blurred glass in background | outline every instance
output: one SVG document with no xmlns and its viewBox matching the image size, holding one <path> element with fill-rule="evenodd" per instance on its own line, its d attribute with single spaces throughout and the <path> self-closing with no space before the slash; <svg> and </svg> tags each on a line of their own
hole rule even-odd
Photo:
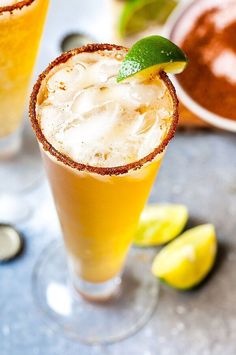
<svg viewBox="0 0 236 355">
<path fill-rule="evenodd" d="M 1 52 L 0 61 L 0 183 L 0 213 L 3 219 L 7 219 L 15 218 L 20 219 L 26 216 L 26 204 L 22 209 L 22 202 L 20 197 L 17 201 L 16 193 L 24 190 L 30 187 L 40 175 L 36 157 L 38 152 L 27 134 L 23 133 L 23 124 L 24 112 L 26 107 L 27 95 L 39 45 L 48 6 L 50 0 L 29 0 L 25 2 L 13 1 L 4 1 L 0 2 L 0 48 Z M 11 193 L 15 193 L 14 197 Z"/>
</svg>

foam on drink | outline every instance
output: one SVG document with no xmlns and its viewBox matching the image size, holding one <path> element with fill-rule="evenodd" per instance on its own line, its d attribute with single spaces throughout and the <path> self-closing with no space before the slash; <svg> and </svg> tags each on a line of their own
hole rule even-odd
<svg viewBox="0 0 236 355">
<path fill-rule="evenodd" d="M 131 78 L 118 84 L 116 78 L 120 65 L 126 54 L 124 50 L 115 50 L 109 51 L 101 51 L 90 53 L 82 53 L 75 55 L 65 63 L 55 67 L 49 74 L 42 84 L 37 109 L 39 123 L 46 138 L 59 152 L 68 156 L 76 162 L 99 167 L 114 167 L 134 162 L 144 157 L 153 151 L 164 139 L 171 124 L 173 111 L 173 102 L 165 83 L 158 76 L 147 80 L 143 78 Z"/>
<path fill-rule="evenodd" d="M 0 7 L 3 6 L 8 6 L 13 5 L 22 1 L 23 0 L 0 0 Z"/>
</svg>

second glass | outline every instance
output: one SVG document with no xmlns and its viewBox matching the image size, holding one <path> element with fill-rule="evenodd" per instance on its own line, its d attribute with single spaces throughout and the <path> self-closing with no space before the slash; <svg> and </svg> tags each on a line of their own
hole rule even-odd
<svg viewBox="0 0 236 355">
<path fill-rule="evenodd" d="M 44 23 L 48 6 L 49 0 L 29 0 L 27 1 L 14 1 L 12 5 L 4 6 L 0 7 L 0 48 L 1 52 L 0 61 L 0 181 L 1 179 L 0 191 L 5 194 L 14 191 L 21 191 L 25 187 L 29 187 L 34 179 L 33 175 L 37 174 L 37 165 L 35 159 L 35 151 L 31 144 L 33 143 L 27 134 L 22 143 L 22 127 L 23 117 L 28 89 L 34 66 Z"/>
</svg>

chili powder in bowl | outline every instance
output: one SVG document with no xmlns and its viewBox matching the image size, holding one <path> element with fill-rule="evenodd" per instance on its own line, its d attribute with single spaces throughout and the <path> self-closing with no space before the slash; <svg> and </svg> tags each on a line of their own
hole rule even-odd
<svg viewBox="0 0 236 355">
<path fill-rule="evenodd" d="M 175 76 L 174 81 L 180 100 L 189 111 L 204 120 L 218 127 L 231 131 L 236 132 L 236 0 L 196 0 L 187 5 L 180 6 L 171 17 L 167 24 L 165 35 L 180 46 L 185 52 L 189 59 L 189 64 L 183 73 Z"/>
</svg>

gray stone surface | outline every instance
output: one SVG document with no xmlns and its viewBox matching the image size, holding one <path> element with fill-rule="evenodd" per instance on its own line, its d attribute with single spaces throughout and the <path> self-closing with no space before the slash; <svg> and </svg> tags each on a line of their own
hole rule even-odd
<svg viewBox="0 0 236 355">
<path fill-rule="evenodd" d="M 87 347 L 74 342 L 59 334 L 52 333 L 33 304 L 30 287 L 30 281 L 32 269 L 41 251 L 50 240 L 59 237 L 59 230 L 48 187 L 45 181 L 41 181 L 38 187 L 24 196 L 24 200 L 32 204 L 31 218 L 17 226 L 25 236 L 26 246 L 24 254 L 13 262 L 0 266 L 0 355 L 30 355 L 47 354 L 68 355 L 79 354 L 88 355 L 117 354 L 156 355 L 176 355 L 185 353 L 189 355 L 208 354 L 220 355 L 225 354 L 232 355 L 236 353 L 235 335 L 236 329 L 236 285 L 235 281 L 236 253 L 235 219 L 236 211 L 236 167 L 235 160 L 236 148 L 234 135 L 221 132 L 197 132 L 178 133 L 168 150 L 160 173 L 153 189 L 150 200 L 156 202 L 167 201 L 187 204 L 190 211 L 191 220 L 190 225 L 207 222 L 215 223 L 220 246 L 220 257 L 215 271 L 205 284 L 196 290 L 189 292 L 178 292 L 167 287 L 161 286 L 160 300 L 154 316 L 146 326 L 134 336 L 122 342 L 106 347 Z"/>
<path fill-rule="evenodd" d="M 60 233 L 48 186 L 45 179 L 39 181 L 38 186 L 18 197 L 23 199 L 22 207 L 30 206 L 31 214 L 27 220 L 16 225 L 24 235 L 26 244 L 23 255 L 11 263 L 0 265 L 0 355 L 72 355 L 76 354 L 87 355 L 177 355 L 181 354 L 196 355 L 236 355 L 235 335 L 236 331 L 236 284 L 235 280 L 236 258 L 236 234 L 235 230 L 236 202 L 236 150 L 235 135 L 221 132 L 190 131 L 183 133 L 178 133 L 168 149 L 162 168 L 149 199 L 154 202 L 168 201 L 187 204 L 191 218 L 190 225 L 208 222 L 215 224 L 220 245 L 220 257 L 215 271 L 205 284 L 196 290 L 189 292 L 178 292 L 167 287 L 161 286 L 160 300 L 154 316 L 146 326 L 134 336 L 122 342 L 104 347 L 88 347 L 65 338 L 63 334 L 55 334 L 49 329 L 33 303 L 30 286 L 32 269 L 42 249 L 53 239 L 59 237 Z M 80 28 L 95 33 L 96 29 L 88 26 L 88 9 L 83 8 L 81 2 L 69 0 L 73 10 L 71 17 L 62 9 L 64 0 L 53 0 L 45 37 L 38 67 L 38 71 L 59 52 L 59 40 L 64 33 Z M 91 19 L 95 24 L 99 14 L 92 12 Z M 96 1 L 88 1 L 91 11 Z"/>
</svg>

